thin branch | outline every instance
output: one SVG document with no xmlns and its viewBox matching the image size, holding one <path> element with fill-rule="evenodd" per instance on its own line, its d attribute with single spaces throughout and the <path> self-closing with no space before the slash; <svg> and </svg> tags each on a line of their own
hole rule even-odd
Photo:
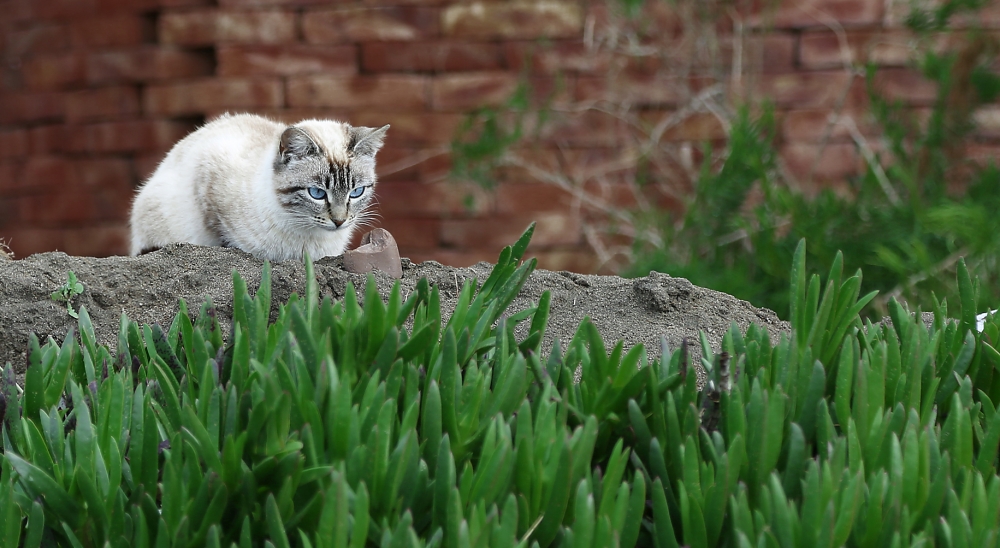
<svg viewBox="0 0 1000 548">
<path fill-rule="evenodd" d="M 887 197 L 894 206 L 898 206 L 901 202 L 901 198 L 893 187 L 886 174 L 882 166 L 878 161 L 872 148 L 859 130 L 853 118 L 849 116 L 843 116 L 839 120 L 848 130 L 859 149 L 866 162 L 872 170 L 880 186 Z"/>
</svg>

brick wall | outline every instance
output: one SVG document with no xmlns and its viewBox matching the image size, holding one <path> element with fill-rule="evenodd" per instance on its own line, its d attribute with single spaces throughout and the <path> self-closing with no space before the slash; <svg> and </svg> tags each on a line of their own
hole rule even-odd
<svg viewBox="0 0 1000 548">
<path fill-rule="evenodd" d="M 493 192 L 448 181 L 448 145 L 465 114 L 480 106 L 501 104 L 525 77 L 537 96 L 552 96 L 556 104 L 629 103 L 650 119 L 679 109 L 687 98 L 661 72 L 640 66 L 617 70 L 609 82 L 610 59 L 591 45 L 611 16 L 606 2 L 595 0 L 358 0 L 0 0 L 0 236 L 20 256 L 57 249 L 73 254 L 102 256 L 127 252 L 127 215 L 134 188 L 149 174 L 173 143 L 204 121 L 225 111 L 253 111 L 288 121 L 317 116 L 343 119 L 357 125 L 392 124 L 387 145 L 379 155 L 381 223 L 394 234 L 405 256 L 461 265 L 492 258 L 532 220 L 539 222 L 532 250 L 546 268 L 591 271 L 599 266 L 585 236 L 588 217 L 586 203 L 513 168 Z M 739 93 L 772 99 L 778 108 L 781 152 L 789 173 L 811 184 L 831 184 L 858 172 L 863 163 L 852 135 L 845 126 L 827 123 L 832 112 L 857 113 L 860 134 L 872 136 L 865 124 L 863 81 L 844 69 L 845 55 L 884 66 L 877 83 L 884 92 L 919 108 L 928 106 L 936 91 L 909 66 L 911 38 L 900 26 L 906 3 L 900 0 L 789 0 L 780 3 L 750 2 L 719 24 L 720 35 L 731 33 L 738 18 L 757 54 L 756 77 L 738 81 Z M 526 151 L 541 163 L 560 161 L 580 170 L 614 159 L 622 148 L 623 128 L 614 119 L 586 110 L 567 113 Z M 676 143 L 723 139 L 726 132 L 716 117 L 698 114 L 671 128 L 662 139 Z M 650 0 L 643 18 L 648 36 L 677 34 L 680 20 L 662 3 Z M 974 154 L 993 157 L 1000 137 L 1000 109 L 977 113 L 983 138 Z M 977 23 L 1000 28 L 1000 8 L 993 7 Z M 699 89 L 697 79 L 686 79 L 684 89 Z"/>
</svg>

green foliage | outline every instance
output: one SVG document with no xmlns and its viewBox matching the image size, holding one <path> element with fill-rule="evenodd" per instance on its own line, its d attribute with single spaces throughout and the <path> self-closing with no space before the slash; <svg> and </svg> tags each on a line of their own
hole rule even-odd
<svg viewBox="0 0 1000 548">
<path fill-rule="evenodd" d="M 866 173 L 838 192 L 823 190 L 816 196 L 806 196 L 784 182 L 777 171 L 772 143 L 773 121 L 768 108 L 755 117 L 742 109 L 733 125 L 723 164 L 718 169 L 706 163 L 683 217 L 677 220 L 661 214 L 644 220 L 659 227 L 665 246 L 639 242 L 629 274 L 640 275 L 656 270 L 688 278 L 700 285 L 730 293 L 785 314 L 789 304 L 782 290 L 789 282 L 785 268 L 799 239 L 809 241 L 810 264 L 829 264 L 842 249 L 847 269 L 864 268 L 866 289 L 880 291 L 885 297 L 874 301 L 865 315 L 884 316 L 890 297 L 899 297 L 915 307 L 931 308 L 937 298 L 956 299 L 958 292 L 952 275 L 958 258 L 964 256 L 990 298 L 1000 300 L 1000 281 L 996 274 L 1000 259 L 1000 222 L 994 212 L 1000 208 L 1000 170 L 996 165 L 976 166 L 967 160 L 965 147 L 973 127 L 971 116 L 976 107 L 1000 97 L 1000 77 L 990 67 L 1000 48 L 995 38 L 972 32 L 958 48 L 943 52 L 928 49 L 917 64 L 926 78 L 937 85 L 938 95 L 926 122 L 918 123 L 911 110 L 882 98 L 872 85 L 877 69 L 868 66 L 867 78 L 874 117 L 884 130 L 890 161 L 872 154 Z M 974 13 L 986 3 L 976 0 L 951 0 L 929 10 L 913 10 L 908 22 L 923 44 L 932 38 L 928 33 L 945 29 L 953 15 Z M 759 191 L 759 199 L 746 201 L 751 188 Z"/>
<path fill-rule="evenodd" d="M 716 356 L 704 342 L 700 353 L 663 347 L 661 358 L 649 360 L 643 347 L 607 346 L 587 320 L 567 345 L 542 352 L 550 295 L 524 311 L 507 310 L 535 266 L 523 260 L 531 228 L 515 245 L 505 248 L 488 280 L 465 282 L 452 317 L 443 321 L 438 290 L 423 280 L 406 300 L 397 285 L 384 302 L 370 278 L 362 299 L 350 286 L 342 302 L 320 299 L 312 265 L 307 262 L 305 297 L 292 296 L 271 324 L 270 267 L 266 265 L 255 297 L 234 272 L 233 331 L 223 340 L 216 310 L 207 302 L 193 318 L 184 304 L 170 327 L 141 326 L 122 317 L 116 349 L 99 346 L 86 308 L 63 344 L 31 338 L 24 388 L 18 391 L 8 363 L 0 390 L 3 457 L 0 467 L 0 548 L 47 546 L 262 546 L 285 547 L 442 546 L 998 546 L 1000 479 L 997 475 L 1000 417 L 994 402 L 1000 401 L 1000 321 L 989 320 L 981 333 L 974 330 L 979 287 L 959 261 L 957 322 L 940 303 L 930 327 L 891 300 L 892 325 L 863 324 L 858 313 L 875 295 L 860 296 L 860 274 L 844 278 L 842 257 L 833 262 L 826 280 L 807 275 L 805 243 L 798 244 L 789 277 L 792 333 L 773 344 L 766 330 L 752 325 L 744 335 L 733 325 Z M 689 361 L 697 359 L 708 372 L 709 384 L 700 392 Z"/>
<path fill-rule="evenodd" d="M 492 188 L 494 182 L 493 173 L 500 165 L 499 159 L 508 148 L 521 140 L 524 136 L 525 117 L 529 104 L 529 87 L 523 80 L 501 108 L 485 107 L 475 110 L 464 119 L 451 146 L 453 159 L 452 166 L 452 175 L 461 180 L 469 180 L 487 188 Z M 512 120 L 504 120 L 506 112 L 511 115 Z"/>
<path fill-rule="evenodd" d="M 72 299 L 84 292 L 84 287 L 82 283 L 78 281 L 73 271 L 68 271 L 68 277 L 66 282 L 59 288 L 50 295 L 51 299 L 58 302 L 65 302 L 67 307 L 67 313 L 74 318 L 78 318 L 79 316 L 72 306 Z"/>
</svg>

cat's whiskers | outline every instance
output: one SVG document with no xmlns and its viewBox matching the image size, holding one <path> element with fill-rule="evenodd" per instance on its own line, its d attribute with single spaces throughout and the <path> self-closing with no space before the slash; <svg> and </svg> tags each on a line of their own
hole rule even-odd
<svg viewBox="0 0 1000 548">
<path fill-rule="evenodd" d="M 354 222 L 357 227 L 375 227 L 377 221 L 382 218 L 377 209 L 373 208 L 371 203 L 369 203 L 360 211 L 355 215 Z"/>
</svg>

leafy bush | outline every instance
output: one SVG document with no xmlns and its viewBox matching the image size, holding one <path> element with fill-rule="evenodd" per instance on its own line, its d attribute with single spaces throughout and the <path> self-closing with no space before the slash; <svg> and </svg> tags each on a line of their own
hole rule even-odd
<svg viewBox="0 0 1000 548">
<path fill-rule="evenodd" d="M 975 127 L 971 117 L 976 108 L 1000 98 L 1000 78 L 991 67 L 1000 46 L 994 36 L 973 32 L 951 49 L 936 51 L 932 42 L 956 14 L 974 13 L 986 4 L 978 1 L 951 0 L 931 10 L 914 10 L 907 20 L 923 53 L 915 63 L 925 78 L 937 85 L 937 96 L 925 123 L 901 103 L 888 101 L 875 90 L 876 66 L 868 65 L 866 72 L 872 115 L 883 131 L 884 154 L 875 153 L 864 140 L 857 143 L 866 157 L 866 172 L 839 191 L 824 189 L 815 196 L 805 195 L 784 180 L 772 142 L 774 121 L 767 108 L 755 118 L 744 108 L 734 122 L 721 167 L 714 168 L 707 161 L 682 218 L 661 215 L 646 222 L 656 222 L 666 246 L 639 240 L 635 260 L 627 272 L 638 276 L 652 269 L 664 271 L 777 310 L 783 316 L 788 309 L 786 266 L 800 238 L 808 240 L 811 264 L 829 264 L 841 249 L 849 269 L 864 268 L 866 287 L 882 293 L 866 313 L 876 317 L 886 315 L 889 298 L 900 298 L 915 307 L 929 309 L 937 299 L 958 297 L 953 275 L 959 257 L 965 257 L 993 303 L 1000 298 L 1000 280 L 996 273 L 1000 258 L 1000 226 L 993 212 L 1000 208 L 1000 171 L 995 164 L 977 165 L 965 157 Z M 747 196 L 759 192 L 760 200 L 748 207 Z"/>
<path fill-rule="evenodd" d="M 655 269 L 745 299 L 788 316 L 787 267 L 800 238 L 808 240 L 810 265 L 828 265 L 841 250 L 848 270 L 865 269 L 864 288 L 881 292 L 863 313 L 867 317 L 884 317 L 891 297 L 917 308 L 930 309 L 938 299 L 958 297 L 954 274 L 958 258 L 963 256 L 992 302 L 1000 301 L 1000 200 L 1000 169 L 994 164 L 980 165 L 966 157 L 975 140 L 975 110 L 1000 98 L 1000 78 L 995 67 L 1000 41 L 990 32 L 954 30 L 951 22 L 960 15 L 971 21 L 989 3 L 984 0 L 945 0 L 925 9 L 916 6 L 907 19 L 915 55 L 911 65 L 938 89 L 928 113 L 886 99 L 878 92 L 876 66 L 844 64 L 851 85 L 856 78 L 868 83 L 869 110 L 858 124 L 838 106 L 832 109 L 865 160 L 866 172 L 836 189 L 809 193 L 784 169 L 776 150 L 774 113 L 758 97 L 728 98 L 723 92 L 755 77 L 749 70 L 753 55 L 719 58 L 727 45 L 739 52 L 755 43 L 753 33 L 720 38 L 718 28 L 729 27 L 732 11 L 746 4 L 704 1 L 608 0 L 609 28 L 587 44 L 595 62 L 609 65 L 608 99 L 569 102 L 548 108 L 530 105 L 522 88 L 507 105 L 475 111 L 453 144 L 453 176 L 491 187 L 508 173 L 561 187 L 584 207 L 584 234 L 601 263 L 626 276 L 641 276 Z M 616 128 L 615 154 L 607 163 L 573 165 L 587 155 L 563 156 L 562 148 L 572 148 L 571 138 L 541 161 L 533 158 L 534 136 L 544 133 L 559 135 L 559 122 L 584 113 L 606 123 L 596 124 L 598 134 L 608 124 Z M 626 84 L 616 84 L 613 70 L 638 66 L 659 71 L 649 78 L 667 87 L 694 80 L 701 88 L 669 91 L 683 99 L 680 105 L 632 104 Z M 698 148 L 663 137 L 687 119 L 700 128 L 707 116 L 727 128 L 723 146 Z M 654 32 L 640 13 L 645 6 L 667 11 L 684 22 L 675 30 Z M 865 137 L 856 126 L 870 121 L 880 129 L 878 137 Z M 748 74 L 718 69 L 730 65 Z M 614 20 L 615 6 L 625 13 Z"/>
<path fill-rule="evenodd" d="M 116 350 L 98 346 L 86 309 L 80 309 L 79 334 L 70 333 L 64 343 L 32 341 L 23 392 L 14 385 L 8 363 L 2 389 L 3 462 L 0 471 L 0 547 L 75 546 L 385 546 L 942 546 L 997 545 L 1000 495 L 996 453 L 1000 443 L 998 323 L 990 321 L 981 335 L 975 329 L 976 289 L 960 261 L 961 321 L 948 321 L 942 304 L 929 328 L 892 301 L 892 325 L 862 324 L 857 313 L 874 295 L 859 298 L 860 276 L 843 279 L 839 255 L 822 290 L 818 275 L 806 280 L 804 245 L 797 249 L 791 275 L 792 333 L 773 345 L 765 329 L 729 330 L 719 354 L 662 348 L 662 359 L 648 360 L 644 347 L 605 346 L 593 324 L 584 322 L 563 353 L 558 345 L 542 354 L 549 296 L 521 313 L 506 310 L 534 267 L 533 260 L 519 265 L 531 232 L 506 249 L 486 282 L 466 282 L 452 317 L 442 320 L 438 290 L 424 282 L 404 301 L 397 286 L 384 303 L 369 279 L 362 304 L 351 287 L 342 302 L 320 301 L 310 263 L 304 298 L 293 296 L 270 324 L 269 266 L 254 297 L 235 273 L 233 330 L 224 341 L 214 308 L 206 304 L 194 320 L 184 305 L 168 330 L 122 320 Z M 690 361 L 708 368 L 712 382 L 699 393 Z"/>
<path fill-rule="evenodd" d="M 865 287 L 884 293 L 866 313 L 875 317 L 886 315 L 889 297 L 901 298 L 915 307 L 930 308 L 938 298 L 954 298 L 959 294 L 952 275 L 960 257 L 966 257 L 993 302 L 1000 300 L 1000 239 L 1000 220 L 992 213 L 1000 209 L 1000 169 L 993 163 L 978 167 L 964 158 L 972 108 L 1000 96 L 1000 76 L 987 72 L 980 57 L 960 75 L 961 52 L 927 53 L 922 67 L 926 76 L 938 84 L 939 96 L 925 128 L 921 128 L 907 109 L 887 102 L 872 91 L 873 111 L 885 129 L 892 161 L 879 161 L 874 155 L 863 176 L 849 182 L 846 194 L 825 188 L 815 196 L 806 195 L 783 181 L 773 144 L 773 117 L 767 108 L 756 118 L 743 108 L 733 124 L 723 163 L 717 170 L 707 163 L 681 217 L 658 211 L 637 218 L 640 223 L 655 226 L 660 236 L 656 241 L 636 239 L 637 251 L 626 275 L 643 275 L 651 270 L 666 272 L 773 309 L 784 316 L 789 304 L 783 288 L 789 283 L 785 268 L 800 238 L 809 241 L 811 264 L 829 264 L 842 249 L 848 268 L 866 270 Z M 955 93 L 972 103 L 962 114 L 955 113 Z M 754 191 L 760 195 L 754 206 L 748 198 Z M 869 68 L 869 83 L 875 76 L 875 68 Z M 955 86 L 970 87 L 957 93 Z"/>
</svg>

